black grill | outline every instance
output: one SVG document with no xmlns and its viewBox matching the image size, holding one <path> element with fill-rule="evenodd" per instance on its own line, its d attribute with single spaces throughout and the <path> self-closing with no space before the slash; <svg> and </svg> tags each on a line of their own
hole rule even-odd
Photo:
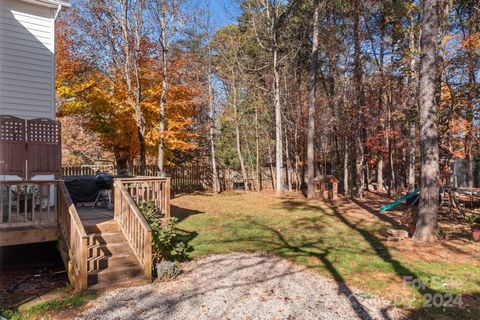
<svg viewBox="0 0 480 320">
<path fill-rule="evenodd" d="M 95 182 L 98 188 L 102 190 L 110 190 L 113 186 L 114 177 L 112 175 L 104 174 L 106 173 L 101 173 L 95 176 Z"/>
</svg>

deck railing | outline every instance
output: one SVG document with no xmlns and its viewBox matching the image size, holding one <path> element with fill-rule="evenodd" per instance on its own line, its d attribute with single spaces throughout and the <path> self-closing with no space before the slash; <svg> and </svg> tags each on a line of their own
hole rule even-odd
<svg viewBox="0 0 480 320">
<path fill-rule="evenodd" d="M 141 264 L 148 279 L 151 279 L 152 269 L 152 238 L 151 229 L 143 216 L 134 200 L 124 184 L 122 180 L 115 180 L 114 189 L 114 214 L 115 218 L 120 225 L 123 233 L 134 252 L 138 260 Z"/>
<path fill-rule="evenodd" d="M 110 165 L 93 165 L 71 166 L 63 166 L 62 169 L 62 175 L 65 176 L 73 176 L 94 175 L 98 173 L 96 172 L 104 172 L 109 173 L 114 175 L 118 174 L 114 166 L 109 164 Z"/>
<path fill-rule="evenodd" d="M 123 185 L 137 205 L 138 207 L 141 203 L 154 201 L 159 211 L 160 215 L 166 218 L 170 218 L 170 190 L 171 186 L 170 182 L 170 178 L 148 177 L 137 177 L 135 178 L 127 178 L 117 179 L 117 181 L 121 181 Z"/>
<path fill-rule="evenodd" d="M 0 227 L 39 226 L 37 227 L 56 226 L 57 214 L 56 202 L 55 200 L 58 181 L 0 181 Z"/>
<path fill-rule="evenodd" d="M 70 281 L 76 290 L 83 290 L 87 289 L 87 266 L 88 244 L 88 237 L 79 216 L 63 181 L 58 184 L 58 199 L 57 203 L 58 215 L 58 223 L 62 238 L 60 250 L 64 259 L 67 263 L 67 273 Z"/>
</svg>

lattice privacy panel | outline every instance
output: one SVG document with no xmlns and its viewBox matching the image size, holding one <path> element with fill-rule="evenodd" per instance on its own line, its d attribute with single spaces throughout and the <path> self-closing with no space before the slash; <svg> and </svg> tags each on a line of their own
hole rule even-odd
<svg viewBox="0 0 480 320">
<path fill-rule="evenodd" d="M 59 122 L 51 119 L 33 119 L 27 121 L 27 139 L 28 175 L 28 179 L 35 175 L 48 175 L 52 174 L 58 177 L 61 169 L 61 128 Z"/>
<path fill-rule="evenodd" d="M 57 121 L 49 119 L 34 119 L 27 121 L 28 125 L 28 143 L 49 144 L 58 144 L 60 140 L 60 125 Z"/>
<path fill-rule="evenodd" d="M 26 157 L 25 140 L 25 134 L 26 130 L 25 120 L 23 119 L 12 116 L 0 116 L 0 175 L 16 175 L 21 177 L 25 177 L 25 172 L 26 166 L 25 161 Z"/>
</svg>

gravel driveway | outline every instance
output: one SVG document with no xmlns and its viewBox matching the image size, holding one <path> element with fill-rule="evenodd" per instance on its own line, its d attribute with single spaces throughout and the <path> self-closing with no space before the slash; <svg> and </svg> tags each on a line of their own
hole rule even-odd
<svg viewBox="0 0 480 320">
<path fill-rule="evenodd" d="M 154 283 L 146 286 L 113 290 L 102 294 L 84 310 L 78 319 L 230 319 L 335 319 L 402 319 L 401 311 L 389 307 L 389 303 L 373 297 L 353 295 L 348 288 L 343 286 L 339 289 L 337 283 L 306 269 L 295 265 L 283 259 L 271 255 L 259 253 L 250 254 L 240 253 L 215 255 L 186 263 L 182 266 L 183 272 L 175 281 Z"/>
</svg>

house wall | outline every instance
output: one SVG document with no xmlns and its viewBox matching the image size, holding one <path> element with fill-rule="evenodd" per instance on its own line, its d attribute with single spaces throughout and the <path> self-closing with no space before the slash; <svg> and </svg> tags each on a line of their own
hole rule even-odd
<svg viewBox="0 0 480 320">
<path fill-rule="evenodd" d="M 54 18 L 56 10 L 34 4 L 16 0 L 0 0 L 0 114 L 11 115 L 27 119 L 38 118 L 55 118 L 55 93 L 54 80 L 55 76 L 54 59 L 55 36 L 54 29 Z"/>
</svg>

